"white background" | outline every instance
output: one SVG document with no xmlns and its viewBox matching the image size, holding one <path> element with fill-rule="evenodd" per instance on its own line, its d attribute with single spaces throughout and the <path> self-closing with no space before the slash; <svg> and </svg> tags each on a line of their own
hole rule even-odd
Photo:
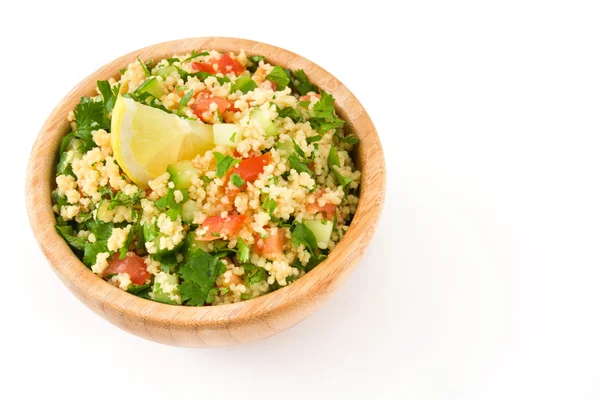
<svg viewBox="0 0 600 400">
<path fill-rule="evenodd" d="M 1 166 L 6 184 L 2 190 L 2 300 L 0 378 L 4 398 L 60 395 L 62 399 L 97 398 L 170 398 L 325 399 L 600 399 L 600 226 L 599 153 L 600 103 L 600 3 L 593 1 L 440 1 L 384 2 L 371 1 L 337 6 L 325 1 L 263 2 L 125 2 L 9 2 L 3 6 L 1 20 Z M 354 275 L 333 299 L 306 321 L 270 339 L 228 349 L 204 350 L 173 348 L 145 341 L 115 328 L 80 304 L 56 278 L 34 242 L 25 213 L 23 190 L 26 163 L 35 135 L 56 103 L 81 79 L 116 56 L 153 43 L 179 38 L 210 35 L 244 37 L 284 47 L 313 60 L 338 77 L 360 99 L 377 126 L 386 154 L 388 185 L 386 205 L 376 236 Z"/>
</svg>

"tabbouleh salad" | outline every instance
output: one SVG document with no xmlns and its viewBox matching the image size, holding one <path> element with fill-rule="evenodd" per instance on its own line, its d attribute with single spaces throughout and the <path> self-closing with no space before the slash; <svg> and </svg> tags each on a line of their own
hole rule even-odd
<svg viewBox="0 0 600 400">
<path fill-rule="evenodd" d="M 97 82 L 97 96 L 83 98 L 68 117 L 72 131 L 62 139 L 53 195 L 56 229 L 86 266 L 108 282 L 135 295 L 163 303 L 196 306 L 224 304 L 255 298 L 292 283 L 323 261 L 345 234 L 357 207 L 360 172 L 355 168 L 350 152 L 359 140 L 343 131 L 344 122 L 334 112 L 334 98 L 311 83 L 303 70 L 292 71 L 270 64 L 262 57 L 212 51 L 171 56 L 155 63 L 136 59 L 120 72 L 120 78 Z"/>
</svg>

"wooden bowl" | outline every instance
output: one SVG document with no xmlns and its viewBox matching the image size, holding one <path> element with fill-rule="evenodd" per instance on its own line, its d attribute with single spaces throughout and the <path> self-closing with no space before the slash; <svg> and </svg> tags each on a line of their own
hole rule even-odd
<svg viewBox="0 0 600 400">
<path fill-rule="evenodd" d="M 216 347 L 248 342 L 273 335 L 290 327 L 304 319 L 321 305 L 345 282 L 363 254 L 373 235 L 382 209 L 385 191 L 385 167 L 382 147 L 374 125 L 363 107 L 350 91 L 338 80 L 319 66 L 296 54 L 267 44 L 241 39 L 212 37 L 184 39 L 157 44 L 127 54 L 107 64 L 80 82 L 55 108 L 41 129 L 33 146 L 29 161 L 26 186 L 27 209 L 32 229 L 41 248 L 55 272 L 72 293 L 95 312 L 118 327 L 144 338 L 166 344 L 193 347 Z M 195 49 L 209 49 L 238 52 L 243 48 L 248 55 L 264 55 L 269 62 L 294 70 L 303 68 L 311 82 L 335 96 L 337 113 L 346 121 L 346 127 L 360 139 L 360 144 L 355 152 L 355 159 L 362 172 L 359 203 L 349 231 L 326 260 L 303 277 L 288 286 L 258 298 L 234 304 L 202 307 L 173 306 L 139 298 L 109 284 L 92 273 L 74 254 L 54 229 L 55 217 L 52 210 L 51 193 L 54 187 L 55 169 L 61 139 L 68 131 L 67 113 L 74 108 L 82 96 L 95 94 L 96 81 L 115 77 L 119 70 L 135 60 L 138 55 L 144 60 L 152 59 L 157 60 L 176 54 L 190 52 Z"/>
</svg>

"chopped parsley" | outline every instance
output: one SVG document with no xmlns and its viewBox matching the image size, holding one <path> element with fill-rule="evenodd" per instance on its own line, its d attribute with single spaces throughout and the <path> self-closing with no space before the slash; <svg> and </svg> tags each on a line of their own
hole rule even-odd
<svg viewBox="0 0 600 400">
<path fill-rule="evenodd" d="M 333 129 L 341 128 L 344 124 L 344 121 L 338 118 L 335 113 L 334 102 L 333 96 L 323 91 L 321 93 L 321 97 L 317 103 L 313 106 L 313 115 L 310 121 L 311 127 L 320 133 L 323 134 Z"/>
<path fill-rule="evenodd" d="M 339 140 L 341 142 L 346 143 L 352 145 L 358 144 L 361 141 L 354 135 L 342 136 L 337 134 L 335 135 Z"/>
<path fill-rule="evenodd" d="M 292 121 L 296 123 L 300 122 L 304 120 L 304 118 L 300 111 L 291 107 L 286 107 L 282 109 L 277 108 L 277 111 L 279 115 L 279 117 L 284 118 L 288 117 L 293 120 Z"/>
<path fill-rule="evenodd" d="M 209 293 L 215 286 L 215 282 L 217 277 L 225 267 L 218 257 L 213 256 L 201 250 L 197 250 L 180 269 L 180 275 L 182 279 L 182 283 L 178 287 L 183 301 L 186 305 L 193 306 L 203 306 L 207 300 Z"/>
<path fill-rule="evenodd" d="M 242 238 L 238 238 L 236 246 L 237 250 L 237 257 L 239 262 L 244 263 L 248 261 L 250 257 L 250 249 Z"/>
<path fill-rule="evenodd" d="M 283 90 L 290 83 L 290 79 L 288 75 L 281 66 L 275 66 L 271 72 L 264 79 L 269 80 L 275 83 L 277 90 Z"/>
<path fill-rule="evenodd" d="M 113 109 L 120 90 L 121 84 L 115 85 L 113 88 L 108 81 L 97 81 L 98 88 L 101 93 L 103 98 L 104 106 L 106 113 L 110 113 Z"/>
<path fill-rule="evenodd" d="M 245 183 L 244 179 L 242 179 L 240 175 L 236 173 L 235 173 L 230 176 L 230 181 L 235 187 L 239 188 L 242 187 Z"/>
<path fill-rule="evenodd" d="M 185 94 L 180 101 L 177 113 L 180 117 L 182 114 L 183 110 L 187 105 L 190 100 L 194 94 L 194 90 L 191 90 Z"/>
<path fill-rule="evenodd" d="M 146 77 L 150 77 L 151 75 L 148 64 L 151 62 L 143 63 L 140 59 L 138 55 L 137 60 L 141 66 L 144 71 Z"/>
<path fill-rule="evenodd" d="M 262 205 L 262 207 L 271 217 L 276 208 L 277 204 L 275 200 L 273 199 L 267 194 L 264 199 Z"/>
<path fill-rule="evenodd" d="M 293 90 L 297 93 L 301 95 L 305 95 L 310 92 L 317 92 L 318 88 L 309 81 L 306 75 L 302 69 L 299 69 L 294 72 L 294 76 L 291 80 L 291 86 Z"/>
<path fill-rule="evenodd" d="M 315 236 L 313 232 L 305 225 L 301 223 L 297 223 L 293 228 L 291 236 L 292 243 L 297 249 L 302 243 L 308 251 L 313 255 L 317 252 L 317 241 Z"/>
<path fill-rule="evenodd" d="M 203 52 L 197 53 L 195 52 L 197 51 L 193 50 L 190 57 L 189 57 L 183 61 L 184 63 L 192 60 L 196 58 L 202 56 L 206 56 L 210 54 L 207 52 Z"/>
<path fill-rule="evenodd" d="M 214 152 L 213 154 L 217 163 L 216 174 L 217 177 L 222 178 L 228 170 L 236 164 L 241 161 L 236 159 L 228 155 L 226 156 L 218 152 Z"/>
</svg>

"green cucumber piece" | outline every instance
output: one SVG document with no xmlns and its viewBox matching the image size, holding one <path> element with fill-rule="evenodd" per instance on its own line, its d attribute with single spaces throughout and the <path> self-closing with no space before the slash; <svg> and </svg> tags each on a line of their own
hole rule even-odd
<svg viewBox="0 0 600 400">
<path fill-rule="evenodd" d="M 160 76 L 164 79 L 168 79 L 166 78 L 171 75 L 172 72 L 176 71 L 176 69 L 174 66 L 170 65 L 158 69 L 155 74 Z"/>
<path fill-rule="evenodd" d="M 173 274 L 161 273 L 155 279 L 152 290 L 153 292 L 152 298 L 156 301 L 168 304 L 177 304 L 177 302 L 171 298 L 170 294 L 163 291 L 161 283 L 163 284 L 178 285 L 179 281 L 177 274 Z M 179 293 L 178 288 L 174 288 L 173 294 L 178 295 Z"/>
<path fill-rule="evenodd" d="M 136 94 L 148 93 L 154 97 L 160 99 L 165 93 L 164 87 L 160 81 L 155 77 L 151 77 L 141 84 L 135 91 Z"/>
<path fill-rule="evenodd" d="M 230 147 L 236 147 L 237 143 L 239 142 L 241 137 L 240 133 L 240 127 L 235 124 L 214 124 L 213 129 L 214 141 L 215 145 L 222 145 Z"/>
<path fill-rule="evenodd" d="M 244 94 L 257 88 L 258 87 L 254 80 L 248 75 L 240 75 L 236 80 L 231 89 L 231 93 L 235 93 L 238 89 Z"/>
<path fill-rule="evenodd" d="M 190 187 L 192 183 L 192 177 L 199 174 L 199 170 L 195 168 L 190 160 L 185 160 L 172 164 L 167 167 L 167 172 L 169 172 L 171 181 L 175 184 L 175 189 L 186 189 Z"/>
<path fill-rule="evenodd" d="M 278 131 L 273 121 L 267 118 L 264 112 L 259 108 L 255 108 L 250 115 L 250 120 L 254 122 L 258 126 L 262 128 L 265 132 L 266 136 L 278 136 Z"/>
<path fill-rule="evenodd" d="M 200 209 L 195 201 L 191 199 L 182 204 L 182 221 L 189 224 L 192 224 L 194 217 L 194 213 L 198 211 L 200 211 Z"/>
<path fill-rule="evenodd" d="M 333 227 L 333 222 L 328 220 L 312 220 L 308 221 L 302 221 L 313 233 L 317 241 L 318 247 L 322 249 L 326 249 L 330 239 L 332 233 Z"/>
</svg>

